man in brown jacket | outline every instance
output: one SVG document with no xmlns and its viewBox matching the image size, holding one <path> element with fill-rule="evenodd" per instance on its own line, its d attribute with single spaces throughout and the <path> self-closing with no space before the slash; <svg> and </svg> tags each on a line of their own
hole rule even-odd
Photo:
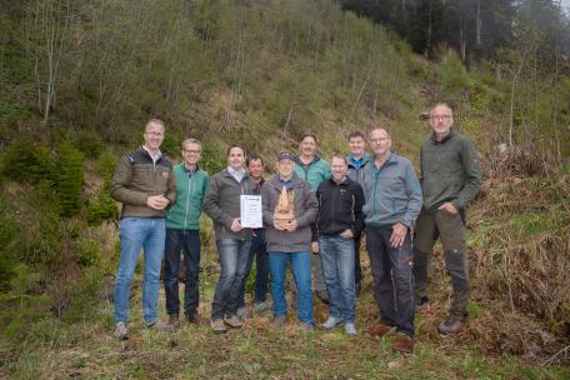
<svg viewBox="0 0 570 380">
<path fill-rule="evenodd" d="M 123 204 L 120 223 L 121 256 L 117 274 L 114 298 L 115 306 L 115 336 L 120 339 L 126 339 L 128 334 L 127 326 L 130 288 L 138 257 L 142 248 L 144 252 L 143 314 L 146 328 L 157 327 L 158 318 L 157 309 L 161 263 L 164 254 L 165 238 L 165 208 L 175 200 L 176 186 L 171 163 L 160 151 L 165 129 L 163 121 L 156 119 L 152 119 L 146 124 L 143 145 L 135 151 L 123 156 L 117 167 L 112 180 L 111 191 L 112 197 Z"/>
</svg>

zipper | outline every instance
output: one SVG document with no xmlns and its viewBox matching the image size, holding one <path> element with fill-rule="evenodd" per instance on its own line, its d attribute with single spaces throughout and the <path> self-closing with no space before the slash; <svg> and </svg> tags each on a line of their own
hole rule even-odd
<svg viewBox="0 0 570 380">
<path fill-rule="evenodd" d="M 186 201 L 186 206 L 185 215 L 184 226 L 185 230 L 187 228 L 187 224 L 190 205 L 190 196 L 192 189 L 192 178 L 194 175 L 193 173 L 192 177 L 187 177 L 188 189 L 187 188 Z"/>
</svg>

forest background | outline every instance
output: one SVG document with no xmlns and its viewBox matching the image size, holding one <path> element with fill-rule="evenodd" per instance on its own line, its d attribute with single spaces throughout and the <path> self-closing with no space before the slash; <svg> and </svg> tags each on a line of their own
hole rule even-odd
<svg viewBox="0 0 570 380">
<path fill-rule="evenodd" d="M 280 0 L 0 0 L 0 378 L 447 378 L 569 378 L 570 312 L 570 60 L 570 22 L 562 2 L 547 0 L 388 0 L 384 1 Z M 112 339 L 111 293 L 118 257 L 117 206 L 109 196 L 110 179 L 119 156 L 141 143 L 143 126 L 150 117 L 160 116 L 168 125 L 163 150 L 178 160 L 181 140 L 192 135 L 204 142 L 202 166 L 212 174 L 225 166 L 224 149 L 230 143 L 241 143 L 271 164 L 278 149 L 294 149 L 305 131 L 319 135 L 324 156 L 345 150 L 348 133 L 379 124 L 392 130 L 396 150 L 417 163 L 419 146 L 429 133 L 422 116 L 434 102 L 445 101 L 455 107 L 457 127 L 475 141 L 481 153 L 485 185 L 468 215 L 469 257 L 473 287 L 468 331 L 456 338 L 441 339 L 434 328 L 445 313 L 449 290 L 439 247 L 432 286 L 435 302 L 431 312 L 418 316 L 418 343 L 415 355 L 406 358 L 391 353 L 388 342 L 365 335 L 365 327 L 378 316 L 370 293 L 371 275 L 364 258 L 366 284 L 357 309 L 362 334 L 355 341 L 335 332 L 304 335 L 291 324 L 283 334 L 270 329 L 269 316 L 249 321 L 243 331 L 216 337 L 205 327 L 187 327 L 173 336 L 139 329 L 126 344 Z M 206 316 L 218 269 L 209 220 L 203 219 L 202 313 Z M 141 276 L 138 272 L 132 301 L 139 305 Z M 317 304 L 317 319 L 325 319 L 326 306 Z M 135 327 L 140 320 L 139 306 L 132 307 Z"/>
</svg>

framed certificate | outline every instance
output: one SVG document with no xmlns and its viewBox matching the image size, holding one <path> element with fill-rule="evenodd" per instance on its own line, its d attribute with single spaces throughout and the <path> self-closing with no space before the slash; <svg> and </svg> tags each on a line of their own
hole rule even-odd
<svg viewBox="0 0 570 380">
<path fill-rule="evenodd" d="M 263 227 L 262 214 L 262 201 L 260 195 L 240 195 L 240 222 L 243 228 L 259 228 Z"/>
</svg>

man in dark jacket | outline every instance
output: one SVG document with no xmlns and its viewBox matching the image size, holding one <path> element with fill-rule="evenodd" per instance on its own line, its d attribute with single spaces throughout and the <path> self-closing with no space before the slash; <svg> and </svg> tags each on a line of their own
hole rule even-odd
<svg viewBox="0 0 570 380">
<path fill-rule="evenodd" d="M 371 161 L 370 157 L 366 151 L 366 138 L 364 134 L 358 130 L 349 134 L 348 142 L 350 153 L 347 157 L 348 167 L 348 172 L 347 174 L 350 179 L 362 186 L 364 185 L 364 173 Z M 355 249 L 355 280 L 357 297 L 360 292 L 362 280 L 362 273 L 360 259 L 361 235 L 359 235 L 354 237 Z"/>
<path fill-rule="evenodd" d="M 115 309 L 115 337 L 126 340 L 128 333 L 127 325 L 130 294 L 130 287 L 141 248 L 144 252 L 144 262 L 143 315 L 146 328 L 160 327 L 157 310 L 160 282 L 160 272 L 165 242 L 165 208 L 175 201 L 176 186 L 170 162 L 160 151 L 165 129 L 162 120 L 152 119 L 146 124 L 144 136 L 144 145 L 135 151 L 122 157 L 113 176 L 111 187 L 111 196 L 117 201 L 123 204 L 120 223 L 120 234 L 121 252 L 114 297 Z"/>
<path fill-rule="evenodd" d="M 166 218 L 166 247 L 164 271 L 164 283 L 166 299 L 166 307 L 169 318 L 169 323 L 173 328 L 177 327 L 179 316 L 179 276 L 181 252 L 184 257 L 185 282 L 184 311 L 186 320 L 191 323 L 200 323 L 197 309 L 199 305 L 199 276 L 201 251 L 200 232 L 200 220 L 205 196 L 208 186 L 208 174 L 198 167 L 198 163 L 201 157 L 202 145 L 197 139 L 189 138 L 182 143 L 182 152 L 183 162 L 175 166 L 174 171 L 176 182 L 176 202 L 169 208 Z"/>
<path fill-rule="evenodd" d="M 237 315 L 241 285 L 245 279 L 251 242 L 251 229 L 243 228 L 240 222 L 240 207 L 241 195 L 252 195 L 254 186 L 245 168 L 245 150 L 239 146 L 231 146 L 227 151 L 228 167 L 211 177 L 209 187 L 204 204 L 204 212 L 213 219 L 216 242 L 221 266 L 221 272 L 216 288 L 212 305 L 211 328 L 217 333 L 222 333 L 226 331 L 224 322 L 234 328 L 239 328 L 244 324 Z"/>
<path fill-rule="evenodd" d="M 329 317 L 322 327 L 326 329 L 331 329 L 344 322 L 346 334 L 353 336 L 357 334 L 355 323 L 355 300 L 356 296 L 355 281 L 355 270 L 354 237 L 359 236 L 364 226 L 362 210 L 364 199 L 362 187 L 347 176 L 348 167 L 346 157 L 334 154 L 331 161 L 332 177 L 319 185 L 316 195 L 319 203 L 318 226 L 320 253 L 324 274 L 325 281 L 329 296 Z"/>
<path fill-rule="evenodd" d="M 309 251 L 311 242 L 311 224 L 315 222 L 318 207 L 315 194 L 311 192 L 309 185 L 294 173 L 294 158 L 290 153 L 284 152 L 278 155 L 277 173 L 270 181 L 266 181 L 262 187 L 263 221 L 266 228 L 266 240 L 269 257 L 269 264 L 271 275 L 274 321 L 276 328 L 285 324 L 287 309 L 284 286 L 286 269 L 291 264 L 297 291 L 297 315 L 306 330 L 314 330 L 314 324 L 312 306 L 311 273 L 311 260 Z M 291 212 L 291 219 L 281 220 L 276 210 L 278 204 Z"/>
<path fill-rule="evenodd" d="M 474 199 L 479 190 L 481 180 L 478 155 L 471 141 L 453 130 L 453 116 L 451 108 L 446 104 L 438 104 L 431 110 L 429 121 L 433 133 L 422 146 L 420 159 L 421 163 L 421 183 L 424 197 L 423 208 L 416 227 L 415 273 L 417 302 L 420 307 L 428 303 L 427 287 L 429 259 L 436 240 L 440 236 L 443 245 L 447 272 L 452 278 L 453 296 L 448 319 L 437 326 L 441 334 L 454 334 L 462 330 L 467 316 L 469 289 L 467 262 L 465 256 L 465 240 L 464 215 L 467 204 Z"/>
</svg>

